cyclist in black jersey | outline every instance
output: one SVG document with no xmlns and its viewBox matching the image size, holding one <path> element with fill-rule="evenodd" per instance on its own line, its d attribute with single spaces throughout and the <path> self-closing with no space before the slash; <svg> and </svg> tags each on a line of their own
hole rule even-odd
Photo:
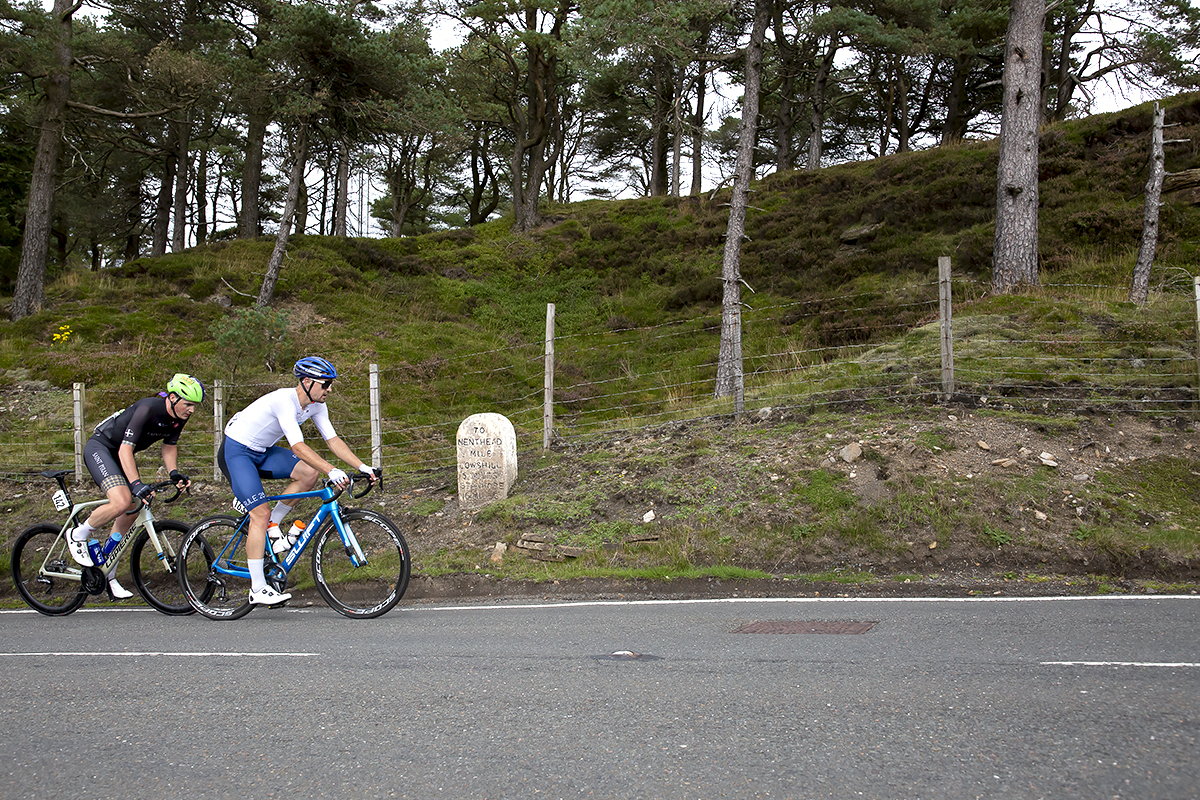
<svg viewBox="0 0 1200 800">
<path fill-rule="evenodd" d="M 204 388 L 198 379 L 180 372 L 168 382 L 166 392 L 140 400 L 110 416 L 99 424 L 84 448 L 84 460 L 93 479 L 106 495 L 110 502 L 96 507 L 87 520 L 72 530 L 68 543 L 73 558 L 82 566 L 96 566 L 87 547 L 87 540 L 95 530 L 113 522 L 113 532 L 125 535 L 136 517 L 122 512 L 134 508 L 134 497 L 139 502 L 152 494 L 149 487 L 141 481 L 134 454 L 162 440 L 161 455 L 170 477 L 182 489 L 190 485 L 190 479 L 178 471 L 178 441 L 185 424 L 204 396 Z M 115 576 L 115 563 L 107 574 L 111 596 L 121 600 L 133 594 L 121 587 Z"/>
</svg>

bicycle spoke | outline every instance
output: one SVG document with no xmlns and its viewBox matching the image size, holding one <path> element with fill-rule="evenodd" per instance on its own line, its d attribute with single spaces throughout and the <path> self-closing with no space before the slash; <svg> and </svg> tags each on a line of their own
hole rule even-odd
<svg viewBox="0 0 1200 800">
<path fill-rule="evenodd" d="M 11 560 L 12 577 L 17 590 L 29 605 L 41 613 L 53 616 L 69 614 L 81 606 L 88 596 L 82 589 L 79 578 L 81 571 L 68 552 L 59 528 L 49 524 L 38 524 L 21 533 L 14 545 Z"/>
<path fill-rule="evenodd" d="M 314 539 L 313 574 L 319 590 L 329 605 L 343 615 L 358 618 L 370 618 L 382 615 L 395 606 L 407 588 L 410 574 L 410 563 L 408 547 L 400 531 L 390 519 L 372 511 L 357 509 L 343 512 L 342 521 L 352 532 L 357 548 L 345 546 L 331 519 Z M 360 551 L 366 559 L 365 564 L 359 556 Z"/>
<path fill-rule="evenodd" d="M 170 615 L 186 615 L 195 612 L 188 601 L 177 573 L 178 554 L 189 528 L 185 523 L 170 520 L 155 520 L 153 524 L 163 550 L 160 555 L 147 531 L 141 530 L 131 549 L 130 567 L 135 586 L 148 603 L 161 612 Z"/>
<path fill-rule="evenodd" d="M 231 570 L 245 571 L 244 534 L 239 528 L 239 518 L 219 514 L 200 521 L 188 533 L 179 549 L 178 566 L 180 584 L 190 606 L 205 616 L 214 619 L 237 619 L 252 610 L 248 600 L 250 582 L 248 577 L 232 574 Z"/>
</svg>

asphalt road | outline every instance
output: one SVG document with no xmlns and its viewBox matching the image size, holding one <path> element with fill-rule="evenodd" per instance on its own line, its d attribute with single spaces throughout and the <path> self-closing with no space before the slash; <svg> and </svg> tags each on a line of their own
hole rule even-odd
<svg viewBox="0 0 1200 800">
<path fill-rule="evenodd" d="M 408 605 L 374 621 L 349 621 L 322 607 L 259 611 L 235 623 L 166 617 L 150 611 L 85 610 L 57 620 L 23 612 L 0 612 L 0 707 L 3 711 L 0 798 L 110 798 L 575 798 L 1196 798 L 1200 792 L 1200 596 L 1182 598 L 733 600 L 535 605 Z M 770 621 L 784 630 L 806 630 L 809 623 L 874 622 L 866 633 L 735 633 L 745 624 Z"/>
</svg>

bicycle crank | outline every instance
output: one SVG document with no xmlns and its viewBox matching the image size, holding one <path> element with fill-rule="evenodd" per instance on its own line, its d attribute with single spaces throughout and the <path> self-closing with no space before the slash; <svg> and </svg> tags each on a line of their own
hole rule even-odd
<svg viewBox="0 0 1200 800">
<path fill-rule="evenodd" d="M 108 583 L 105 573 L 101 569 L 94 567 L 86 567 L 82 569 L 81 582 L 83 589 L 92 595 L 99 595 L 107 589 Z"/>
<path fill-rule="evenodd" d="M 287 579 L 287 573 L 278 563 L 269 562 L 264 565 L 264 576 L 269 586 L 276 591 L 282 594 L 286 591 Z"/>
</svg>

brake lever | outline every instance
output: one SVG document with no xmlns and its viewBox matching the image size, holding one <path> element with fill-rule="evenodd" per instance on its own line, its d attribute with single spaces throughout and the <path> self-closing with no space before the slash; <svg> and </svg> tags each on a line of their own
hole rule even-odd
<svg viewBox="0 0 1200 800">
<path fill-rule="evenodd" d="M 365 480 L 369 481 L 366 487 L 362 492 L 355 494 L 352 487 L 351 491 L 351 495 L 355 500 L 363 497 L 375 488 L 382 488 L 383 477 L 381 469 L 375 474 L 376 482 L 370 482 L 371 476 L 364 473 L 360 473 L 352 476 L 352 482 Z"/>
</svg>

